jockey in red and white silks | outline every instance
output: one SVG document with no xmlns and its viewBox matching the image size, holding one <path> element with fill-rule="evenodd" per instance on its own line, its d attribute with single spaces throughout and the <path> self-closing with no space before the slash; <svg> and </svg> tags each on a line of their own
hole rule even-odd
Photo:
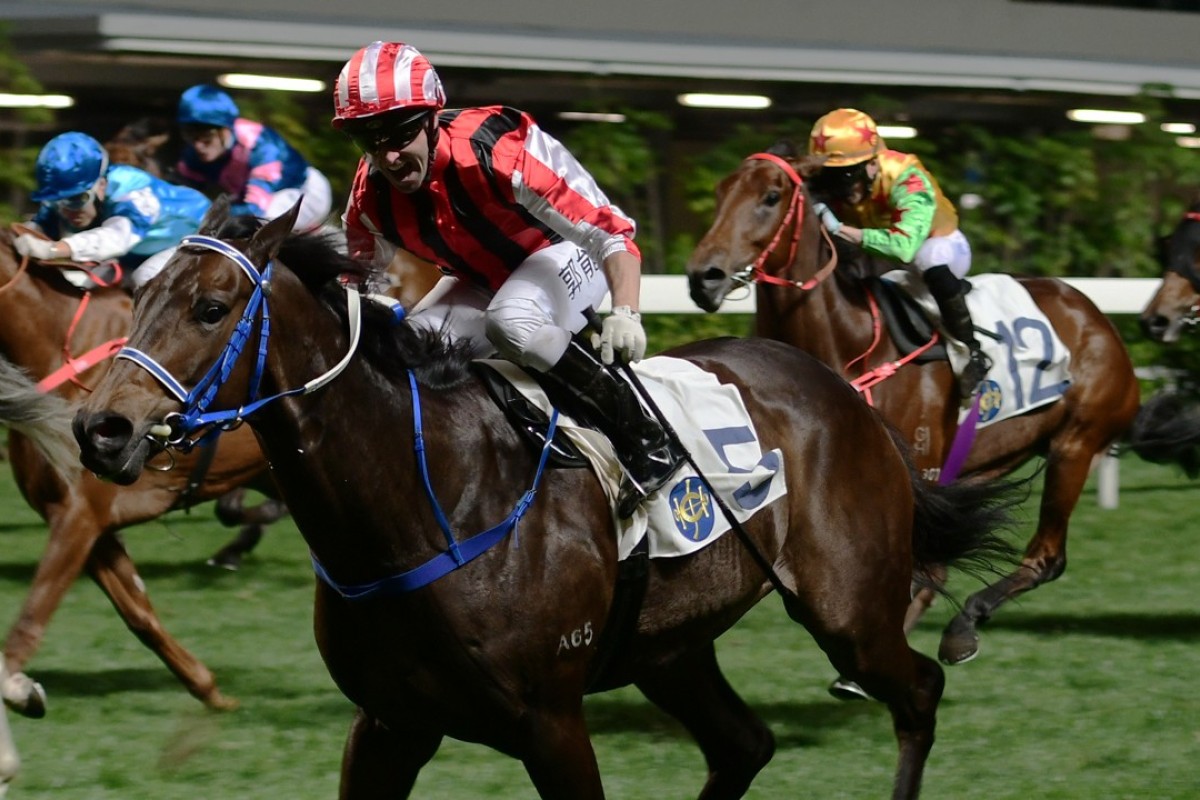
<svg viewBox="0 0 1200 800">
<path fill-rule="evenodd" d="M 445 276 L 416 307 L 411 322 L 444 331 L 479 355 L 495 353 L 540 372 L 576 398 L 613 442 L 633 487 L 621 497 L 621 514 L 631 513 L 640 499 L 665 484 L 681 460 L 660 425 L 644 412 L 630 386 L 603 368 L 619 354 L 625 361 L 640 361 L 647 345 L 638 310 L 642 259 L 633 239 L 636 224 L 608 199 L 585 168 L 557 141 L 520 110 L 499 106 L 444 111 L 445 95 L 433 66 L 411 44 L 376 42 L 359 50 L 342 68 L 334 94 L 334 126 L 349 136 L 363 151 L 344 218 L 350 254 L 385 265 L 399 247 L 441 267 Z M 598 306 L 611 290 L 613 310 L 594 339 L 599 355 L 572 338 L 588 324 L 584 311 Z"/>
</svg>

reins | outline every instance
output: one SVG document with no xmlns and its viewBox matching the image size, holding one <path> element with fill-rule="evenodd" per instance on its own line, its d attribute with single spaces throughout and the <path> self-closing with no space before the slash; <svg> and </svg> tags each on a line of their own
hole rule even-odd
<svg viewBox="0 0 1200 800">
<path fill-rule="evenodd" d="M 169 413 L 159 425 L 154 425 L 146 436 L 161 447 L 186 452 L 205 439 L 240 425 L 244 418 L 272 402 L 289 396 L 308 394 L 330 383 L 345 370 L 356 352 L 361 334 L 361 298 L 356 286 L 345 284 L 350 341 L 346 354 L 330 370 L 298 387 L 256 400 L 265 368 L 270 332 L 268 302 L 273 261 L 260 272 L 243 253 L 220 239 L 200 235 L 184 237 L 181 246 L 195 246 L 216 252 L 233 261 L 256 286 L 231 337 L 209 371 L 189 390 L 155 359 L 137 348 L 123 347 L 116 355 L 146 369 L 168 392 L 183 404 L 184 411 Z M 494 526 L 459 542 L 433 491 L 426 456 L 420 398 L 414 372 L 408 371 L 414 418 L 414 444 L 423 486 L 448 548 L 417 567 L 367 583 L 347 584 L 333 578 L 313 553 L 309 552 L 316 576 L 345 599 L 354 601 L 409 592 L 424 586 L 469 563 L 516 530 L 516 526 L 534 500 L 550 454 L 558 417 L 557 409 L 551 419 L 532 484 L 506 518 Z M 258 321 L 258 350 L 249 390 L 250 403 L 223 411 L 207 411 L 208 406 L 229 377 Z M 394 319 L 404 319 L 403 306 L 392 305 Z M 206 431 L 192 440 L 187 438 L 198 431 Z"/>
<path fill-rule="evenodd" d="M 770 153 L 760 152 L 748 156 L 746 160 L 765 160 L 781 168 L 794 184 L 792 199 L 780 225 L 771 241 L 754 262 L 746 269 L 752 281 L 792 287 L 804 291 L 813 290 L 829 277 L 837 267 L 837 251 L 828 232 L 822 224 L 819 228 L 830 248 L 831 254 L 829 261 L 807 280 L 799 281 L 769 273 L 764 268 L 765 263 L 778 245 L 784 231 L 792 224 L 793 234 L 785 269 L 795 263 L 798 250 L 800 230 L 804 206 L 803 179 L 787 159 Z M 871 388 L 894 375 L 896 371 L 934 346 L 940 338 L 936 330 L 930 340 L 914 351 L 900 359 L 883 364 L 864 373 L 849 383 L 862 394 L 867 403 L 874 406 Z M 864 352 L 847 363 L 842 370 L 848 373 L 853 365 L 868 358 L 882 341 L 882 325 L 879 307 L 871 293 L 866 291 L 873 330 L 872 342 Z"/>
<path fill-rule="evenodd" d="M 270 318 L 268 307 L 273 262 L 268 262 L 261 274 L 243 253 L 225 242 L 208 236 L 195 235 L 182 238 L 181 246 L 193 246 L 214 251 L 233 261 L 255 285 L 242 316 L 217 361 L 190 391 L 155 359 L 143 351 L 126 345 L 116 354 L 116 358 L 129 360 L 145 369 L 173 396 L 183 404 L 183 411 L 169 413 L 161 423 L 150 430 L 148 437 L 162 447 L 188 452 L 205 436 L 236 427 L 249 415 L 266 405 L 282 398 L 310 393 L 328 384 L 345 369 L 357 349 L 361 328 L 360 295 L 356 288 L 346 285 L 347 311 L 350 339 L 346 354 L 330 370 L 300 386 L 262 398 L 258 397 L 264 372 L 270 333 Z M 258 345 L 254 369 L 250 381 L 249 402 L 236 408 L 209 412 L 208 407 L 232 372 L 258 320 Z M 201 431 L 206 433 L 193 439 L 187 437 Z"/>
</svg>

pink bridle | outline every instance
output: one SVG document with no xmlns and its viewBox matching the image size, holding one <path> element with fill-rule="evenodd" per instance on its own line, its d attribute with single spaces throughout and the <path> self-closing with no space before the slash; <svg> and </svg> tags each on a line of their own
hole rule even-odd
<svg viewBox="0 0 1200 800">
<path fill-rule="evenodd" d="M 764 264 L 777 247 L 785 230 L 792 224 L 792 234 L 786 266 L 793 264 L 797 255 L 804 207 L 803 179 L 790 163 L 782 157 L 770 153 L 760 152 L 748 156 L 745 160 L 765 160 L 781 168 L 793 183 L 794 189 L 788 209 L 771 241 L 749 268 L 752 280 L 779 285 L 789 286 L 805 291 L 813 289 L 829 276 L 837 266 L 837 255 L 827 232 L 821 226 L 821 232 L 830 243 L 831 253 L 830 261 L 808 280 L 798 281 L 765 272 Z"/>
</svg>

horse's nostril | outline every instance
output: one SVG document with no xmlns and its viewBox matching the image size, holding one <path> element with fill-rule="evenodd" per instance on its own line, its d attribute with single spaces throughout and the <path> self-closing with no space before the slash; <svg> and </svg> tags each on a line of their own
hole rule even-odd
<svg viewBox="0 0 1200 800">
<path fill-rule="evenodd" d="M 728 276 L 726 272 L 718 267 L 710 266 L 703 272 L 702 279 L 705 284 L 719 284 L 725 281 Z"/>
</svg>

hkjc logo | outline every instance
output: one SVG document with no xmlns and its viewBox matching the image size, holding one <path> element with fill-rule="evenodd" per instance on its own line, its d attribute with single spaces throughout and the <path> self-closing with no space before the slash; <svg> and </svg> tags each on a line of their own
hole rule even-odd
<svg viewBox="0 0 1200 800">
<path fill-rule="evenodd" d="M 998 382 L 988 379 L 983 381 L 980 388 L 979 409 L 979 422 L 986 422 L 996 417 L 1002 408 L 1003 400 L 1003 394 Z"/>
<path fill-rule="evenodd" d="M 669 500 L 674 521 L 677 529 L 682 536 L 694 542 L 704 541 L 712 532 L 714 523 L 713 502 L 708 490 L 699 478 L 691 476 L 679 482 L 670 493 Z"/>
</svg>

